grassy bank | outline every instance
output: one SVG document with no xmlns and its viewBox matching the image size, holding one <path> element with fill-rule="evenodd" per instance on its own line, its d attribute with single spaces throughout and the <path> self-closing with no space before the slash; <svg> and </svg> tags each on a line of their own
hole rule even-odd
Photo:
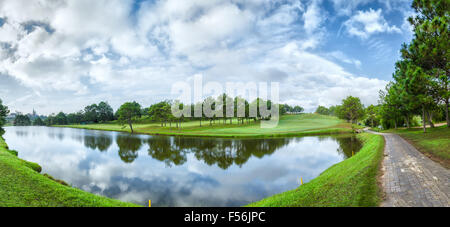
<svg viewBox="0 0 450 227">
<path fill-rule="evenodd" d="M 39 165 L 35 163 L 25 161 L 20 159 L 16 156 L 17 152 L 9 150 L 7 145 L 4 140 L 0 136 L 0 206 L 25 207 L 81 207 L 136 206 L 136 205 L 95 195 L 78 189 L 63 185 L 39 173 L 41 169 Z"/>
<path fill-rule="evenodd" d="M 248 205 L 254 207 L 337 207 L 360 206 L 364 207 L 373 206 L 378 206 L 380 201 L 380 191 L 377 182 L 378 172 L 383 155 L 384 143 L 384 137 L 377 135 L 364 133 L 357 136 L 362 140 L 364 144 L 363 148 L 354 156 L 329 168 L 318 177 L 294 190 L 282 193 Z"/>
<path fill-rule="evenodd" d="M 168 127 L 161 127 L 160 123 L 142 124 L 137 124 L 133 125 L 135 133 L 141 134 L 164 135 L 190 136 L 213 137 L 261 137 L 294 136 L 316 135 L 329 134 L 346 133 L 351 132 L 351 125 L 335 117 L 312 114 L 304 114 L 300 115 L 294 115 L 282 116 L 277 127 L 273 128 L 261 128 L 259 122 L 253 122 L 249 124 L 239 125 L 236 120 L 231 124 L 223 124 L 223 122 L 218 120 L 210 126 L 209 121 L 204 121 L 201 128 L 199 121 L 192 121 L 183 123 L 181 129 L 177 129 Z M 98 130 L 115 131 L 130 132 L 130 127 L 112 123 L 107 124 L 73 125 L 56 126 L 59 127 L 65 127 Z"/>
<path fill-rule="evenodd" d="M 406 129 L 402 129 L 383 131 L 397 134 L 409 142 L 420 151 L 426 155 L 433 160 L 440 163 L 443 167 L 450 168 L 450 129 L 445 126 L 441 126 L 434 128 L 427 128 L 427 133 L 423 133 L 423 129 L 419 128 Z"/>
</svg>

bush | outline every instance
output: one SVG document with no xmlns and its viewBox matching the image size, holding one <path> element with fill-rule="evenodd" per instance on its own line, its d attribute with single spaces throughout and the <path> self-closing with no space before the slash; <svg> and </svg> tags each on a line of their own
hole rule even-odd
<svg viewBox="0 0 450 227">
<path fill-rule="evenodd" d="M 42 167 L 39 164 L 23 160 L 20 161 L 26 166 L 35 171 L 39 173 L 42 171 Z"/>
<path fill-rule="evenodd" d="M 44 176 L 60 184 L 65 186 L 69 186 L 69 184 L 62 180 L 56 179 L 50 175 L 48 174 L 44 174 Z"/>
<path fill-rule="evenodd" d="M 6 151 L 15 156 L 18 156 L 18 152 L 14 150 L 6 150 Z"/>
<path fill-rule="evenodd" d="M 411 122 L 411 126 L 410 124 L 411 127 L 416 127 L 421 125 L 421 121 L 422 121 L 421 117 L 417 116 L 414 116 Z"/>
</svg>

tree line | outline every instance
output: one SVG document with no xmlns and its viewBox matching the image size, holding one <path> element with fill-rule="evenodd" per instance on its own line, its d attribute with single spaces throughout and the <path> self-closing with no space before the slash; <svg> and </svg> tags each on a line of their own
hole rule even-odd
<svg viewBox="0 0 450 227">
<path fill-rule="evenodd" d="M 353 123 L 359 119 L 364 121 L 365 125 L 374 127 L 381 126 L 385 129 L 394 128 L 403 126 L 408 128 L 420 125 L 422 121 L 423 131 L 426 132 L 426 124 L 435 127 L 434 122 L 447 121 L 447 127 L 450 127 L 449 110 L 450 87 L 449 80 L 449 64 L 450 32 L 449 13 L 450 1 L 434 0 L 414 0 L 412 6 L 416 14 L 408 19 L 414 30 L 413 40 L 408 44 L 403 44 L 400 51 L 402 57 L 396 63 L 392 82 L 388 83 L 385 89 L 379 92 L 379 104 L 364 108 L 356 98 L 350 97 L 344 100 L 342 104 L 328 108 L 321 106 L 317 108 L 316 113 L 337 116 Z"/>
<path fill-rule="evenodd" d="M 366 115 L 366 110 L 361 102 L 360 98 L 351 96 L 348 96 L 346 99 L 342 100 L 342 101 L 341 105 L 332 106 L 328 108 L 323 106 L 319 106 L 316 110 L 315 113 L 323 115 L 329 115 L 339 117 L 337 118 L 343 119 L 354 124 L 359 122 L 357 121 L 364 119 Z"/>
<path fill-rule="evenodd" d="M 401 59 L 396 63 L 393 75 L 394 81 L 388 84 L 384 90 L 380 92 L 380 103 L 378 112 L 383 125 L 388 128 L 397 127 L 402 124 L 409 128 L 415 115 L 420 115 L 422 119 L 422 125 L 425 133 L 427 123 L 434 128 L 433 119 L 440 119 L 445 118 L 448 127 L 450 127 L 450 122 L 448 110 L 449 106 L 450 89 L 449 80 L 449 57 L 450 39 L 449 34 L 450 26 L 449 19 L 450 17 L 449 12 L 450 2 L 439 0 L 414 0 L 412 6 L 417 15 L 409 18 L 409 23 L 414 27 L 414 36 L 412 41 L 408 44 L 403 44 L 401 50 Z"/>
<path fill-rule="evenodd" d="M 205 121 L 211 125 L 217 122 L 223 122 L 223 124 L 233 124 L 233 119 L 237 119 L 239 124 L 245 124 L 251 121 L 266 120 L 271 119 L 271 115 L 264 115 L 260 110 L 260 105 L 266 105 L 268 109 L 274 108 L 278 108 L 280 114 L 299 114 L 303 112 L 304 108 L 300 106 L 290 106 L 286 104 L 276 104 L 269 100 L 265 100 L 258 98 L 251 102 L 239 97 L 232 98 L 225 93 L 216 98 L 208 97 L 201 102 L 194 104 L 184 104 L 177 101 L 167 100 L 156 103 L 148 107 L 144 108 L 137 102 L 127 102 L 121 105 L 115 113 L 113 109 L 107 102 L 103 101 L 97 104 L 88 105 L 84 109 L 74 113 L 67 113 L 61 112 L 44 117 L 37 116 L 33 120 L 27 115 L 17 114 L 13 124 L 16 126 L 28 126 L 32 125 L 39 126 L 64 125 L 77 124 L 90 124 L 111 122 L 115 121 L 124 125 L 128 125 L 133 133 L 133 123 L 137 122 L 146 123 L 149 121 L 154 122 L 160 122 L 161 127 L 174 126 L 180 129 L 182 122 L 193 120 L 198 120 L 201 128 Z M 174 116 L 172 108 L 177 105 L 179 109 L 190 108 L 190 116 L 181 115 L 180 117 Z M 208 115 L 202 112 L 199 116 L 195 114 L 195 109 L 200 107 L 201 111 L 208 104 L 215 113 L 212 115 Z M 256 115 L 252 117 L 251 110 L 251 106 L 256 106 Z M 227 117 L 227 110 L 234 113 L 233 117 Z M 243 113 L 238 115 L 238 110 L 243 110 Z M 222 113 L 218 115 L 218 111 Z"/>
</svg>

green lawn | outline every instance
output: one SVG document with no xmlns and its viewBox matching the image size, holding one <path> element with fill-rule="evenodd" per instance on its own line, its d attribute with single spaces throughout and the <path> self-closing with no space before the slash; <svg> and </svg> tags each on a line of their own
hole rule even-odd
<svg viewBox="0 0 450 227">
<path fill-rule="evenodd" d="M 378 173 L 383 154 L 384 144 L 384 137 L 377 135 L 364 133 L 357 136 L 364 141 L 364 147 L 354 156 L 329 168 L 318 177 L 294 190 L 282 193 L 248 205 L 252 207 L 348 207 L 352 206 L 357 207 L 367 207 L 378 206 L 380 202 L 380 192 L 377 181 Z"/>
<path fill-rule="evenodd" d="M 10 151 L 7 146 L 4 140 L 0 136 L 0 206 L 3 207 L 7 206 L 12 207 L 102 207 L 111 206 L 115 207 L 120 206 L 136 206 L 135 204 L 127 203 L 95 195 L 84 191 L 60 184 L 39 173 L 41 167 L 37 164 L 25 161 L 18 158 L 15 151 Z"/>
<path fill-rule="evenodd" d="M 173 128 L 167 127 L 161 127 L 160 123 L 142 124 L 137 124 L 133 125 L 135 133 L 146 134 L 171 135 L 197 136 L 214 137 L 263 137 L 286 136 L 296 136 L 326 134 L 347 132 L 351 132 L 351 125 L 335 117 L 312 114 L 304 114 L 300 115 L 294 115 L 282 116 L 277 127 L 268 129 L 261 128 L 259 123 L 252 121 L 250 124 L 238 125 L 236 118 L 231 126 L 228 121 L 226 125 L 221 121 L 217 120 L 215 124 L 210 125 L 208 120 L 203 122 L 200 128 L 200 122 L 196 121 L 184 122 L 181 129 L 175 129 L 175 124 L 172 124 Z M 130 127 L 112 123 L 107 124 L 73 125 L 57 126 L 60 127 L 65 127 L 112 131 L 123 131 L 130 132 Z"/>
<path fill-rule="evenodd" d="M 392 130 L 383 131 L 394 133 L 399 135 L 411 143 L 415 147 L 420 151 L 435 161 L 443 165 L 444 167 L 449 168 L 450 166 L 450 128 L 448 128 L 446 126 L 442 126 L 434 128 L 427 128 L 427 133 L 423 133 L 423 128 L 402 129 Z"/>
</svg>

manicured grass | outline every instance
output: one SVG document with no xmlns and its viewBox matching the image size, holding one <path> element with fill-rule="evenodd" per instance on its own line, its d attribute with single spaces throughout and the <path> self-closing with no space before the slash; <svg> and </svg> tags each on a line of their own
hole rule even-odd
<svg viewBox="0 0 450 227">
<path fill-rule="evenodd" d="M 325 116 L 314 114 L 304 114 L 300 115 L 294 115 L 282 116 L 277 127 L 273 128 L 261 128 L 259 122 L 252 122 L 248 124 L 239 125 L 236 119 L 230 125 L 228 120 L 226 125 L 223 121 L 217 120 L 215 124 L 210 125 L 209 121 L 203 121 L 201 128 L 200 122 L 196 121 L 184 122 L 181 129 L 175 129 L 175 124 L 172 123 L 173 128 L 167 127 L 161 127 L 160 123 L 144 124 L 136 124 L 133 126 L 135 133 L 144 134 L 169 135 L 190 136 L 215 137 L 265 137 L 288 136 L 293 136 L 316 135 L 325 134 L 346 133 L 351 132 L 351 125 L 335 117 L 329 116 Z M 88 129 L 96 130 L 119 131 L 130 132 L 129 127 L 111 123 L 109 124 L 71 125 L 61 126 L 57 127 L 66 127 Z"/>
<path fill-rule="evenodd" d="M 357 136 L 363 141 L 364 145 L 362 149 L 354 156 L 329 168 L 318 177 L 294 190 L 282 193 L 248 205 L 251 207 L 348 207 L 352 206 L 357 207 L 369 207 L 378 206 L 380 202 L 380 190 L 377 183 L 378 171 L 382 160 L 384 145 L 384 137 L 377 135 L 364 133 Z"/>
<path fill-rule="evenodd" d="M 435 161 L 440 163 L 446 168 L 450 168 L 450 128 L 447 128 L 445 124 L 444 126 L 433 128 L 426 128 L 427 132 L 423 134 L 423 129 L 419 128 L 406 129 L 388 130 L 382 132 L 389 132 L 397 134 L 411 143 L 415 147 L 420 151 Z"/>
<path fill-rule="evenodd" d="M 107 198 L 99 196 L 55 182 L 47 177 L 38 173 L 41 169 L 38 164 L 25 161 L 18 158 L 13 151 L 9 150 L 4 140 L 0 136 L 0 206 L 15 207 L 102 207 L 111 206 L 115 207 L 120 206 L 137 206 L 137 205 Z"/>
</svg>

